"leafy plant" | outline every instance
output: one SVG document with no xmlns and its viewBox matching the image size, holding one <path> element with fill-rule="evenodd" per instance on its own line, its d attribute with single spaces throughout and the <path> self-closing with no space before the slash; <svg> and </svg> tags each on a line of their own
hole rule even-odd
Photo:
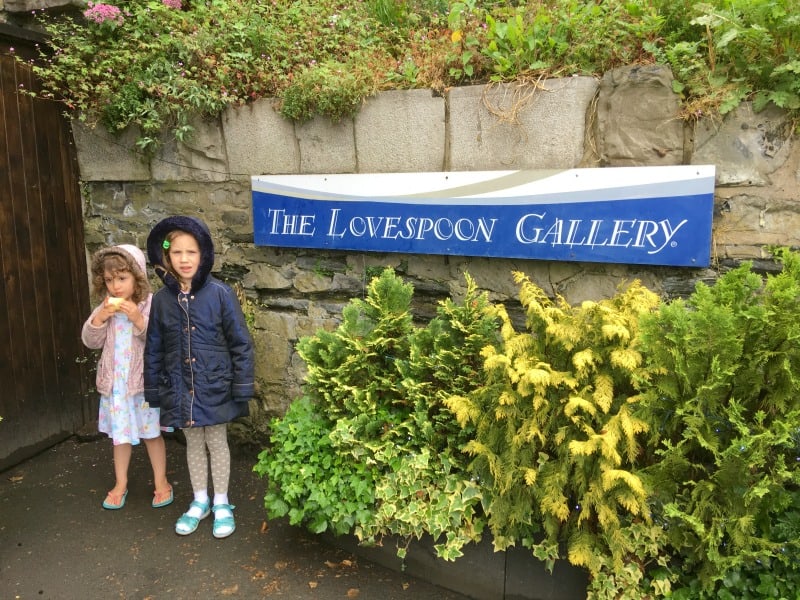
<svg viewBox="0 0 800 600">
<path fill-rule="evenodd" d="M 764 576 L 767 563 L 788 582 L 800 583 L 792 572 L 793 556 L 798 556 L 798 495 L 800 488 L 800 380 L 797 375 L 800 367 L 800 325 L 796 317 L 800 308 L 800 255 L 779 250 L 784 270 L 763 279 L 746 264 L 725 274 L 711 287 L 701 284 L 687 301 L 677 300 L 644 319 L 641 331 L 641 350 L 647 358 L 647 380 L 638 416 L 653 424 L 649 432 L 646 475 L 653 491 L 651 502 L 654 515 L 664 528 L 684 594 L 675 597 L 715 597 L 740 586 Z"/>
<path fill-rule="evenodd" d="M 392 534 L 409 541 L 430 534 L 440 557 L 454 559 L 489 526 L 497 550 L 521 544 L 550 567 L 564 559 L 589 571 L 589 600 L 632 600 L 642 598 L 793 598 L 800 582 L 795 563 L 800 549 L 800 344 L 800 255 L 781 248 L 773 250 L 783 267 L 779 274 L 761 277 L 746 264 L 723 275 L 712 287 L 700 283 L 690 298 L 664 303 L 637 281 L 620 288 L 611 299 L 571 306 L 561 298 L 552 300 L 523 274 L 515 273 L 527 318 L 525 331 L 516 331 L 502 306 L 491 306 L 469 277 L 463 302 L 444 301 L 427 326 L 414 325 L 409 309 L 414 290 L 388 269 L 370 283 L 366 297 L 345 307 L 341 327 L 300 341 L 310 371 L 304 396 L 274 426 L 273 449 L 262 453 L 256 470 L 269 477 L 266 505 L 273 515 L 284 515 L 317 531 L 354 532 L 366 544 Z"/>
<path fill-rule="evenodd" d="M 441 91 L 455 84 L 539 79 L 547 76 L 596 75 L 626 64 L 661 62 L 670 65 L 676 77 L 675 90 L 684 98 L 687 118 L 730 109 L 750 98 L 757 111 L 771 102 L 790 111 L 800 110 L 800 63 L 798 34 L 800 17 L 790 0 L 712 0 L 706 3 L 658 0 L 615 0 L 599 3 L 559 0 L 524 2 L 461 0 L 374 0 L 345 4 L 332 0 L 269 2 L 246 0 L 164 1 L 117 0 L 114 4 L 96 4 L 79 13 L 38 13 L 51 42 L 32 67 L 44 83 L 43 95 L 60 100 L 81 119 L 117 132 L 130 127 L 138 128 L 141 151 L 154 152 L 167 131 L 181 141 L 191 136 L 193 118 L 220 114 L 224 109 L 267 97 L 276 98 L 284 116 L 302 121 L 319 114 L 337 120 L 354 113 L 371 94 L 389 88 L 430 88 Z"/>
<path fill-rule="evenodd" d="M 408 359 L 398 363 L 401 378 L 399 384 L 409 400 L 409 411 L 402 424 L 398 441 L 382 446 L 379 455 L 380 461 L 392 466 L 378 484 L 376 495 L 380 502 L 373 529 L 364 529 L 363 536 L 373 539 L 389 532 L 411 540 L 428 533 L 436 543 L 435 549 L 440 557 L 451 560 L 461 556 L 463 546 L 480 539 L 485 524 L 482 508 L 483 494 L 480 484 L 467 476 L 467 457 L 461 451 L 474 433 L 468 428 L 461 428 L 445 402 L 451 393 L 467 393 L 479 384 L 481 372 L 480 352 L 483 348 L 500 344 L 497 317 L 485 294 L 479 293 L 473 279 L 466 274 L 466 290 L 462 301 L 445 300 L 439 304 L 435 318 L 424 327 L 416 328 L 410 335 Z"/>
<path fill-rule="evenodd" d="M 402 282 L 389 268 L 369 284 L 365 299 L 354 299 L 343 311 L 341 325 L 333 332 L 322 331 L 299 341 L 298 351 L 309 367 L 302 400 L 294 402 L 284 418 L 274 420 L 273 447 L 262 452 L 255 470 L 269 478 L 265 505 L 272 516 L 290 515 L 293 523 L 305 522 L 315 530 L 355 533 L 364 543 L 374 543 L 389 533 L 408 540 L 429 534 L 437 543 L 438 555 L 451 560 L 461 555 L 462 546 L 479 538 L 483 528 L 480 487 L 468 478 L 460 446 L 468 439 L 442 401 L 451 388 L 466 392 L 474 386 L 480 347 L 497 342 L 497 323 L 485 299 L 468 276 L 464 302 L 442 301 L 435 318 L 425 327 L 413 326 L 410 310 L 413 287 Z M 339 506 L 346 496 L 354 516 L 343 521 Z M 397 554 L 403 556 L 406 548 L 400 547 Z"/>
<path fill-rule="evenodd" d="M 515 275 L 527 316 L 527 332 L 517 333 L 501 309 L 503 348 L 485 348 L 486 383 L 466 396 L 454 395 L 446 401 L 462 424 L 472 423 L 477 433 L 465 448 L 475 459 L 470 469 L 487 490 L 487 514 L 497 550 L 522 542 L 552 567 L 563 544 L 570 562 L 587 568 L 597 580 L 603 571 L 624 581 L 614 587 L 620 589 L 641 579 L 648 557 L 630 560 L 643 551 L 641 535 L 658 538 L 656 529 L 646 526 L 650 519 L 646 485 L 633 470 L 640 451 L 640 439 L 648 424 L 633 414 L 637 394 L 633 381 L 644 360 L 636 347 L 639 316 L 659 305 L 657 296 L 636 282 L 609 300 L 583 303 L 575 308 L 562 299 L 552 302 L 542 290 L 521 273 Z M 620 577 L 627 570 L 633 570 L 629 577 Z"/>
<path fill-rule="evenodd" d="M 665 16 L 665 25 L 662 31 L 665 43 L 654 43 L 647 46 L 657 60 L 668 63 L 676 76 L 676 89 L 687 101 L 686 111 L 689 116 L 698 116 L 711 112 L 727 113 L 737 107 L 742 100 L 751 99 L 757 112 L 771 102 L 780 107 L 793 111 L 800 109 L 800 61 L 799 17 L 790 2 L 771 2 L 764 0 L 736 0 L 732 2 L 685 3 L 657 2 L 659 13 Z"/>
<path fill-rule="evenodd" d="M 352 532 L 358 526 L 371 519 L 375 500 L 374 489 L 378 473 L 374 467 L 352 459 L 335 448 L 330 436 L 333 425 L 308 397 L 302 397 L 291 404 L 284 417 L 272 421 L 271 445 L 260 453 L 253 471 L 267 479 L 268 485 L 264 501 L 267 514 L 272 518 L 288 516 L 290 525 L 303 525 L 315 533 L 327 531 L 340 535 Z"/>
<path fill-rule="evenodd" d="M 300 69 L 292 85 L 284 91 L 281 113 L 288 118 L 301 122 L 306 121 L 317 115 L 327 115 L 334 123 L 357 113 L 365 98 L 374 94 L 378 87 L 375 71 L 363 68 L 363 64 L 356 61 L 343 64 L 332 61 Z"/>
</svg>

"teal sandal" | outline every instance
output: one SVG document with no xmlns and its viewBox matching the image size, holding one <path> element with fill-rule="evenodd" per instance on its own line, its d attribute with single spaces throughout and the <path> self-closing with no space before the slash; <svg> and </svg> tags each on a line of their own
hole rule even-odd
<svg viewBox="0 0 800 600">
<path fill-rule="evenodd" d="M 214 513 L 213 534 L 215 538 L 224 538 L 230 536 L 235 530 L 235 521 L 233 515 L 234 506 L 229 504 L 216 504 L 212 509 Z"/>
<path fill-rule="evenodd" d="M 194 500 L 190 505 L 190 509 L 195 508 L 199 509 L 202 513 L 200 517 L 189 516 L 188 511 L 181 516 L 176 523 L 175 528 L 175 532 L 180 535 L 188 535 L 197 530 L 200 520 L 204 519 L 210 515 L 210 501 L 203 503 Z"/>
</svg>

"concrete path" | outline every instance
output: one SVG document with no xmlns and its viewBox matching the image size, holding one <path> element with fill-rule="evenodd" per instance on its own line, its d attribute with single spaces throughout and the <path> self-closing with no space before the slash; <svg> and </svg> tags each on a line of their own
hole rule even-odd
<svg viewBox="0 0 800 600">
<path fill-rule="evenodd" d="M 217 540 L 211 534 L 211 518 L 203 521 L 195 533 L 185 537 L 174 534 L 174 522 L 188 507 L 191 497 L 184 447 L 176 437 L 167 439 L 168 473 L 175 490 L 175 502 L 167 507 L 153 510 L 151 474 L 144 445 L 134 448 L 131 465 L 129 492 L 125 507 L 117 511 L 104 510 L 100 505 L 113 483 L 110 441 L 104 437 L 84 442 L 74 437 L 11 469 L 0 473 L 0 599 L 105 600 L 203 600 L 209 598 L 236 598 L 404 600 L 465 600 L 463 596 L 364 560 L 282 520 L 267 521 L 263 501 L 265 483 L 251 471 L 257 457 L 232 447 L 231 502 L 236 505 L 237 530 L 229 539 Z"/>
</svg>

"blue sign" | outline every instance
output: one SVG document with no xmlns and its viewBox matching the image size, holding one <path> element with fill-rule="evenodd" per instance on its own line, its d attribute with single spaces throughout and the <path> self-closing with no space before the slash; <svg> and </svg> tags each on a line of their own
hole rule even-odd
<svg viewBox="0 0 800 600">
<path fill-rule="evenodd" d="M 715 174 L 714 166 L 628 167 L 550 171 L 516 171 L 258 176 L 251 178 L 255 244 L 280 247 L 428 254 L 702 267 L 709 265 Z"/>
</svg>

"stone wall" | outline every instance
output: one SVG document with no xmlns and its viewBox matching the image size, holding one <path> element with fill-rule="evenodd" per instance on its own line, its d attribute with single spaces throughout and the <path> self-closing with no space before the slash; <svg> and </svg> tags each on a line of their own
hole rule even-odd
<svg viewBox="0 0 800 600">
<path fill-rule="evenodd" d="M 767 244 L 799 246 L 798 185 L 800 156 L 784 112 L 771 108 L 755 115 L 747 104 L 721 121 L 701 118 L 688 124 L 679 117 L 680 103 L 671 90 L 671 72 L 664 67 L 650 66 L 618 69 L 598 80 L 586 77 L 545 80 L 536 85 L 491 85 L 451 89 L 443 98 L 425 90 L 385 92 L 368 100 L 356 117 L 335 123 L 321 117 L 300 125 L 282 118 L 269 99 L 228 111 L 215 120 L 196 120 L 196 135 L 185 144 L 167 140 L 157 156 L 145 161 L 134 153 L 134 131 L 115 136 L 74 120 L 74 134 L 84 192 L 87 255 L 103 244 L 132 243 L 143 247 L 150 227 L 164 216 L 181 213 L 199 215 L 209 224 L 218 246 L 216 272 L 229 281 L 241 284 L 256 315 L 259 394 L 258 405 L 268 414 L 282 414 L 299 392 L 305 366 L 293 350 L 299 337 L 336 326 L 343 306 L 353 297 L 361 297 L 372 274 L 389 265 L 415 286 L 415 311 L 420 320 L 431 316 L 439 299 L 462 292 L 465 271 L 496 301 L 518 311 L 517 290 L 510 273 L 523 270 L 551 295 L 560 294 L 571 302 L 609 297 L 621 282 L 637 279 L 666 297 L 689 294 L 698 280 L 713 281 L 721 269 L 745 259 L 767 260 Z M 717 175 L 711 269 L 700 269 L 440 256 L 365 253 L 257 247 L 253 243 L 250 176 L 266 174 L 412 172 L 671 165 L 715 164 Z"/>
</svg>

